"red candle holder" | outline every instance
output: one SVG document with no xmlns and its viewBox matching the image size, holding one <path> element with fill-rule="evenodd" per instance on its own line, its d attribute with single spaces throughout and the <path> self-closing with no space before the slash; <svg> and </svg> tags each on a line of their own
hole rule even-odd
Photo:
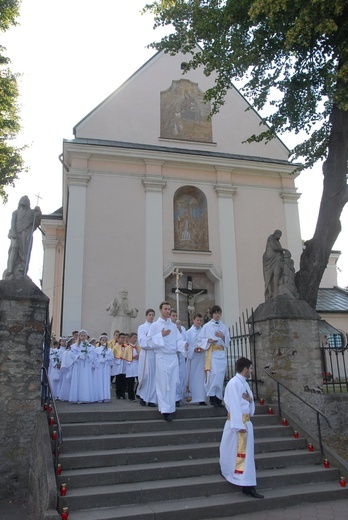
<svg viewBox="0 0 348 520">
<path fill-rule="evenodd" d="M 328 459 L 324 459 L 323 463 L 325 468 L 329 468 L 330 466 L 329 467 L 329 463 Z"/>
<path fill-rule="evenodd" d="M 52 426 L 54 425 L 54 416 L 50 416 L 49 421 L 49 425 Z"/>
<path fill-rule="evenodd" d="M 56 440 L 57 438 L 57 433 L 58 432 L 54 431 L 52 433 L 52 440 Z"/>
<path fill-rule="evenodd" d="M 270 406 L 268 409 L 268 413 L 269 415 L 273 415 L 273 413 L 274 413 L 272 408 Z"/>
<path fill-rule="evenodd" d="M 282 424 L 283 426 L 287 426 L 288 424 L 288 422 L 286 418 L 283 418 L 282 420 Z"/>
<path fill-rule="evenodd" d="M 62 467 L 60 463 L 57 465 L 56 473 L 57 475 L 61 475 L 62 471 Z"/>
<path fill-rule="evenodd" d="M 61 519 L 64 520 L 68 520 L 69 515 L 69 511 L 67 507 L 64 507 L 62 510 L 61 515 Z"/>
<path fill-rule="evenodd" d="M 61 484 L 60 489 L 60 494 L 61 496 L 65 496 L 67 492 L 67 487 L 65 483 L 63 484 Z"/>
<path fill-rule="evenodd" d="M 309 452 L 313 452 L 314 450 L 313 445 L 310 443 L 308 443 L 308 450 Z"/>
<path fill-rule="evenodd" d="M 293 437 L 296 439 L 300 438 L 299 437 L 299 435 L 298 431 L 294 431 Z"/>
<path fill-rule="evenodd" d="M 341 478 L 340 476 L 340 486 L 342 487 L 346 487 L 346 479 L 343 475 Z"/>
<path fill-rule="evenodd" d="M 48 407 L 48 411 L 51 413 L 53 410 L 53 408 L 51 404 L 49 404 Z"/>
<path fill-rule="evenodd" d="M 260 405 L 264 405 L 264 400 L 265 399 L 261 398 L 259 400 Z"/>
<path fill-rule="evenodd" d="M 48 410 L 48 406 L 47 403 L 44 403 L 43 408 L 44 411 L 47 411 Z"/>
</svg>

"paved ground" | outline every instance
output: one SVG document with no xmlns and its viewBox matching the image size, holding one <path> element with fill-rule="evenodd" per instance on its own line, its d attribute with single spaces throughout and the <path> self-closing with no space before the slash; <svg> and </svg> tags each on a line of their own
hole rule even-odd
<svg viewBox="0 0 348 520">
<path fill-rule="evenodd" d="M 347 517 L 348 501 L 345 499 L 341 500 L 306 504 L 301 506 L 297 506 L 245 514 L 231 517 L 231 520 L 343 520 Z M 139 407 L 138 401 L 134 402 L 130 402 L 126 400 L 116 400 L 113 393 L 112 400 L 108 403 L 74 404 L 57 402 L 58 411 L 74 410 L 131 410 Z M 38 520 L 27 512 L 27 505 L 25 501 L 18 501 L 0 500 L 0 520 Z M 152 410 L 150 407 L 146 409 Z"/>
</svg>

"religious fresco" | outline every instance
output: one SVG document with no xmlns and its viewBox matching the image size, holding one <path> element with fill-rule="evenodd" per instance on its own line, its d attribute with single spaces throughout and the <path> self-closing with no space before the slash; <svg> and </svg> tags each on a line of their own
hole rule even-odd
<svg viewBox="0 0 348 520">
<path fill-rule="evenodd" d="M 161 137 L 164 138 L 178 139 L 203 142 L 212 142 L 212 124 L 208 117 L 211 110 L 210 102 L 204 103 L 203 99 L 204 93 L 199 89 L 197 84 L 185 79 L 177 81 L 172 81 L 172 85 L 168 90 L 161 92 Z"/>
<path fill-rule="evenodd" d="M 192 186 L 183 186 L 177 190 L 174 196 L 174 249 L 178 250 L 195 251 L 209 251 L 208 230 L 208 226 L 207 203 L 206 198 L 203 192 L 197 188 Z"/>
</svg>

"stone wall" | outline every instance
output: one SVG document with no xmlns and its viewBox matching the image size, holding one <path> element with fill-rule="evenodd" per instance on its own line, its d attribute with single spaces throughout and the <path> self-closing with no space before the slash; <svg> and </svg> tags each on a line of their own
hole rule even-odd
<svg viewBox="0 0 348 520">
<path fill-rule="evenodd" d="M 28 488 L 29 470 L 29 455 L 31 450 L 34 434 L 37 414 L 40 408 L 40 382 L 42 359 L 44 330 L 49 300 L 29 278 L 24 280 L 0 280 L 0 287 L 0 448 L 1 471 L 0 476 L 0 499 L 25 496 Z"/>
<path fill-rule="evenodd" d="M 320 316 L 303 301 L 277 297 L 259 306 L 254 313 L 254 324 L 257 367 L 258 388 L 259 395 L 268 403 L 276 406 L 278 402 L 277 383 L 265 373 L 264 367 L 268 367 L 267 371 L 289 389 L 322 413 L 330 420 L 331 429 L 323 417 L 320 420 L 323 441 L 338 452 L 341 457 L 348 461 L 348 449 L 342 451 L 342 444 L 347 446 L 346 421 L 348 410 L 348 394 L 325 394 L 322 390 L 322 366 L 319 336 L 319 324 Z M 288 391 L 280 386 L 280 395 L 281 413 L 293 422 L 304 435 L 317 439 L 318 433 L 316 411 L 306 406 L 302 401 L 295 397 Z"/>
</svg>

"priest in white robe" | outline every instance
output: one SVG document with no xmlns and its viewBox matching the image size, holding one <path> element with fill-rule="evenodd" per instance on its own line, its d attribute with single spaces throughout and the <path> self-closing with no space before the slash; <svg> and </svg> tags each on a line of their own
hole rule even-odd
<svg viewBox="0 0 348 520">
<path fill-rule="evenodd" d="M 205 373 L 204 369 L 205 363 L 205 350 L 200 346 L 198 346 L 197 338 L 202 328 L 203 316 L 199 313 L 195 313 L 193 316 L 193 324 L 187 332 L 187 343 L 188 347 L 187 354 L 187 372 L 186 389 L 183 396 L 189 396 L 191 403 L 199 403 L 199 405 L 206 405 L 205 378 Z"/>
<path fill-rule="evenodd" d="M 138 374 L 138 381 L 139 381 L 137 393 L 140 399 L 140 406 L 146 406 L 146 402 L 151 407 L 155 407 L 157 403 L 155 372 L 155 356 L 154 349 L 149 346 L 147 341 L 147 337 L 150 327 L 154 320 L 155 312 L 153 309 L 146 309 L 146 322 L 138 327 L 138 343 L 141 348 L 139 357 Z"/>
<path fill-rule="evenodd" d="M 148 345 L 154 349 L 156 358 L 156 390 L 158 402 L 158 409 L 163 414 L 163 418 L 168 422 L 172 422 L 172 413 L 174 413 L 176 408 L 176 387 L 179 379 L 178 352 L 184 352 L 185 344 L 177 327 L 169 318 L 170 312 L 170 304 L 163 301 L 160 305 L 160 316 L 157 321 L 151 325 L 148 334 Z"/>
<path fill-rule="evenodd" d="M 198 337 L 198 343 L 202 348 L 206 349 L 205 364 L 205 380 L 206 394 L 210 399 L 210 404 L 216 407 L 222 407 L 223 391 L 227 362 L 226 350 L 230 342 L 230 337 L 228 329 L 221 320 L 222 308 L 215 304 L 212 308 L 212 314 L 213 318 L 207 323 L 203 327 Z"/>
<path fill-rule="evenodd" d="M 254 414 L 255 410 L 255 405 L 252 393 L 247 380 L 250 376 L 252 372 L 252 362 L 244 357 L 240 357 L 236 362 L 236 374 L 228 383 L 225 390 L 224 401 L 228 414 L 224 429 L 220 446 L 220 463 L 221 473 L 224 478 L 233 484 L 241 487 L 244 494 L 257 498 L 263 498 L 263 496 L 256 491 L 256 475 L 254 455 L 254 441 L 253 426 L 250 419 Z"/>
</svg>

